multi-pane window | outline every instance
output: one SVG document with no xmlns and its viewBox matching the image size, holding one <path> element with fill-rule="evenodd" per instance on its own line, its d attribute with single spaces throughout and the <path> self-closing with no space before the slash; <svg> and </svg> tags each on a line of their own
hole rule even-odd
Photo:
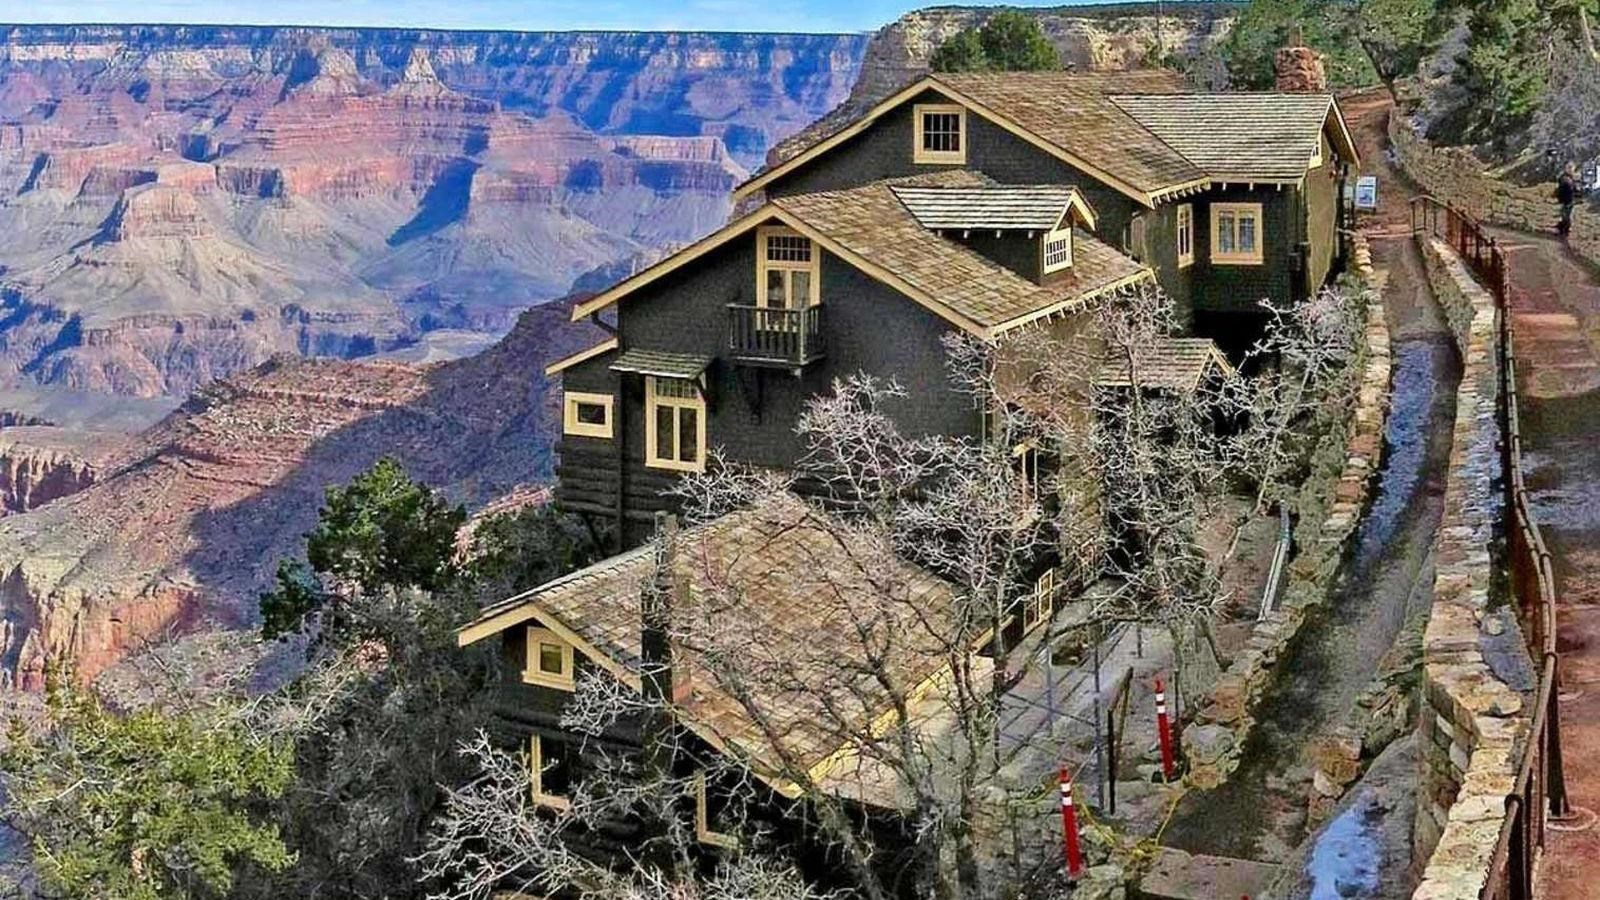
<svg viewBox="0 0 1600 900">
<path fill-rule="evenodd" d="M 768 309 L 798 311 L 820 302 L 818 256 L 811 239 L 783 228 L 765 227 L 758 230 L 757 305 Z M 795 315 L 777 314 L 758 314 L 757 324 L 764 328 L 789 330 L 797 326 L 798 320 Z"/>
<path fill-rule="evenodd" d="M 539 805 L 559 809 L 570 809 L 570 794 L 572 775 L 572 747 L 564 740 L 535 734 L 530 737 L 529 748 L 529 770 L 533 802 Z"/>
<path fill-rule="evenodd" d="M 1247 203 L 1218 203 L 1211 206 L 1211 258 L 1213 262 L 1224 264 L 1259 264 L 1263 261 L 1262 238 L 1262 205 Z"/>
<path fill-rule="evenodd" d="M 575 689 L 573 646 L 551 631 L 542 627 L 530 626 L 526 632 L 526 650 L 523 677 L 525 682 L 568 691 Z"/>
<path fill-rule="evenodd" d="M 1024 630 L 1031 629 L 1041 623 L 1049 614 L 1051 610 L 1055 591 L 1056 569 L 1052 567 L 1040 575 L 1032 591 L 1024 600 Z"/>
<path fill-rule="evenodd" d="M 564 433 L 568 435 L 604 438 L 612 438 L 612 419 L 613 395 L 569 391 L 564 393 Z"/>
<path fill-rule="evenodd" d="M 915 127 L 913 160 L 918 163 L 966 163 L 966 147 L 965 134 L 966 112 L 963 106 L 952 104 L 916 104 L 913 111 Z"/>
<path fill-rule="evenodd" d="M 1046 274 L 1068 268 L 1072 265 L 1072 231 L 1071 226 L 1047 232 L 1042 239 L 1042 272 Z"/>
<path fill-rule="evenodd" d="M 697 384 L 690 380 L 651 376 L 646 378 L 646 464 L 651 467 L 684 471 L 703 471 L 706 446 L 706 404 Z"/>
<path fill-rule="evenodd" d="M 1180 267 L 1192 264 L 1194 260 L 1194 243 L 1193 208 L 1192 204 L 1184 204 L 1177 207 L 1176 216 L 1177 222 L 1176 226 L 1178 255 L 1178 263 Z"/>
</svg>

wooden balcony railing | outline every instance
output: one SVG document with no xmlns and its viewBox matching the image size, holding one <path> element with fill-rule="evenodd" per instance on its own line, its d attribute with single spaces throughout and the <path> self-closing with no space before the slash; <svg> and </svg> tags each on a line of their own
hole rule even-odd
<svg viewBox="0 0 1600 900">
<path fill-rule="evenodd" d="M 729 353 L 734 360 L 745 364 L 798 369 L 822 357 L 825 351 L 822 305 L 797 310 L 729 304 Z"/>
</svg>

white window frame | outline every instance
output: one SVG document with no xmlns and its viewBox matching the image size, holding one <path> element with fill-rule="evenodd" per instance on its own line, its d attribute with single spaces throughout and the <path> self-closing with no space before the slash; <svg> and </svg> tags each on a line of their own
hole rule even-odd
<svg viewBox="0 0 1600 900">
<path fill-rule="evenodd" d="M 809 289 L 803 309 L 820 305 L 820 250 L 815 241 L 789 228 L 778 226 L 761 226 L 757 230 L 756 307 L 768 308 L 767 280 L 769 271 L 779 271 L 784 273 L 785 295 L 793 300 L 793 272 L 806 272 L 809 276 Z M 808 261 L 773 260 L 768 257 L 769 240 L 774 237 L 795 238 L 807 241 L 810 246 L 810 257 Z M 757 315 L 758 327 L 766 328 L 770 325 L 766 316 Z"/>
<path fill-rule="evenodd" d="M 926 103 L 913 105 L 914 136 L 913 162 L 917 164 L 965 164 L 967 160 L 968 134 L 966 108 L 959 104 Z M 952 151 L 930 150 L 924 148 L 924 118 L 928 115 L 952 115 L 957 115 L 958 150 Z"/>
<path fill-rule="evenodd" d="M 739 839 L 732 835 L 711 830 L 709 822 L 709 813 L 707 793 L 707 780 L 704 770 L 698 770 L 694 777 L 695 803 L 695 827 L 697 840 L 702 843 L 726 849 L 738 849 Z"/>
<path fill-rule="evenodd" d="M 1065 227 L 1051 230 L 1045 233 L 1041 239 L 1040 246 L 1040 269 L 1042 274 L 1048 274 L 1072 268 L 1074 248 L 1073 230 L 1070 224 Z M 1051 243 L 1065 241 L 1065 258 L 1054 263 L 1050 262 L 1051 248 Z"/>
<path fill-rule="evenodd" d="M 1210 207 L 1211 233 L 1211 262 L 1222 265 L 1258 265 L 1263 263 L 1265 237 L 1263 203 L 1213 203 Z M 1245 218 L 1254 218 L 1254 249 L 1246 252 L 1236 250 L 1224 252 L 1221 248 L 1221 219 L 1224 213 L 1231 213 L 1233 217 L 1233 243 L 1237 249 L 1240 230 L 1238 223 Z"/>
<path fill-rule="evenodd" d="M 706 404 L 703 392 L 697 381 L 686 381 L 694 387 L 694 397 L 667 397 L 657 395 L 657 376 L 645 376 L 646 406 L 645 416 L 646 436 L 646 467 L 685 472 L 704 472 L 707 447 L 707 427 Z M 697 410 L 696 457 L 695 461 L 684 461 L 677 458 L 681 443 L 677 433 L 682 421 L 681 414 L 675 411 L 686 408 Z M 674 409 L 671 456 L 663 456 L 660 451 L 656 426 L 658 408 L 664 406 Z M 684 379 L 664 379 L 675 381 Z"/>
<path fill-rule="evenodd" d="M 1194 243 L 1194 225 L 1193 204 L 1186 203 L 1178 206 L 1176 210 L 1176 236 L 1178 253 L 1177 262 L 1179 268 L 1184 268 L 1193 264 L 1195 260 Z"/>
<path fill-rule="evenodd" d="M 524 667 L 522 674 L 523 683 L 538 685 L 570 692 L 575 690 L 574 650 L 572 645 L 554 632 L 540 626 L 527 626 L 525 640 Z M 562 656 L 562 671 L 558 673 L 546 673 L 542 667 L 541 645 L 559 646 Z"/>
<path fill-rule="evenodd" d="M 561 811 L 571 810 L 571 800 L 567 797 L 543 792 L 544 764 L 541 735 L 534 733 L 529 740 L 529 770 L 532 801 L 537 805 Z M 573 760 L 568 759 L 569 766 Z"/>
<path fill-rule="evenodd" d="M 564 401 L 563 432 L 567 435 L 609 439 L 613 437 L 614 395 L 574 391 L 564 391 Z M 591 405 L 603 407 L 604 413 L 604 422 L 600 424 L 584 423 L 578 417 L 579 405 Z"/>
</svg>

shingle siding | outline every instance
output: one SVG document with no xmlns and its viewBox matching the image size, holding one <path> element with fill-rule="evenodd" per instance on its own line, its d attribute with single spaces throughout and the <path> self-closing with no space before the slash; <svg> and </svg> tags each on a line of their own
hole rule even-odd
<svg viewBox="0 0 1600 900">
<path fill-rule="evenodd" d="M 828 345 L 827 355 L 797 378 L 782 370 L 759 370 L 731 364 L 726 357 L 727 303 L 752 304 L 755 296 L 755 235 L 735 240 L 649 286 L 618 304 L 618 320 L 622 348 L 655 349 L 717 357 L 707 372 L 709 388 L 707 445 L 723 448 L 730 459 L 759 466 L 793 467 L 804 449 L 793 428 L 807 398 L 830 391 L 834 380 L 859 372 L 895 378 L 910 394 L 888 410 L 902 428 L 913 434 L 977 435 L 981 422 L 968 399 L 949 391 L 941 339 L 953 326 L 840 259 L 821 250 L 821 291 Z M 568 389 L 617 394 L 627 385 L 616 407 L 627 461 L 627 505 L 637 524 L 628 529 L 627 546 L 647 535 L 650 511 L 671 505 L 652 496 L 677 479 L 675 474 L 645 467 L 644 399 L 637 376 L 622 378 L 608 368 L 618 354 L 611 353 L 574 365 L 563 373 Z M 606 454 L 616 455 L 614 440 L 562 437 L 558 496 L 564 503 L 580 496 L 596 500 L 572 481 L 577 453 L 594 465 Z"/>
</svg>

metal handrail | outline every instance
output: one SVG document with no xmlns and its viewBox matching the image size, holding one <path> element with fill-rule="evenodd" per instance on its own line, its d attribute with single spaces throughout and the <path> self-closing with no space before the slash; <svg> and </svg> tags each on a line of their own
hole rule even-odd
<svg viewBox="0 0 1600 900">
<path fill-rule="evenodd" d="M 1496 411 L 1502 435 L 1501 448 L 1503 483 L 1507 492 L 1504 525 L 1511 567 L 1511 590 L 1524 621 L 1530 626 L 1529 645 L 1541 666 L 1533 720 L 1512 788 L 1505 798 L 1505 813 L 1479 900 L 1532 900 L 1534 888 L 1534 866 L 1546 840 L 1546 816 L 1559 817 L 1569 814 L 1562 764 L 1559 712 L 1559 654 L 1557 650 L 1555 581 L 1551 556 L 1531 504 L 1525 478 L 1508 271 L 1504 251 L 1472 216 L 1432 197 L 1422 196 L 1410 201 L 1413 234 L 1430 233 L 1449 242 L 1494 297 L 1496 316 L 1496 359 L 1500 402 Z"/>
</svg>

